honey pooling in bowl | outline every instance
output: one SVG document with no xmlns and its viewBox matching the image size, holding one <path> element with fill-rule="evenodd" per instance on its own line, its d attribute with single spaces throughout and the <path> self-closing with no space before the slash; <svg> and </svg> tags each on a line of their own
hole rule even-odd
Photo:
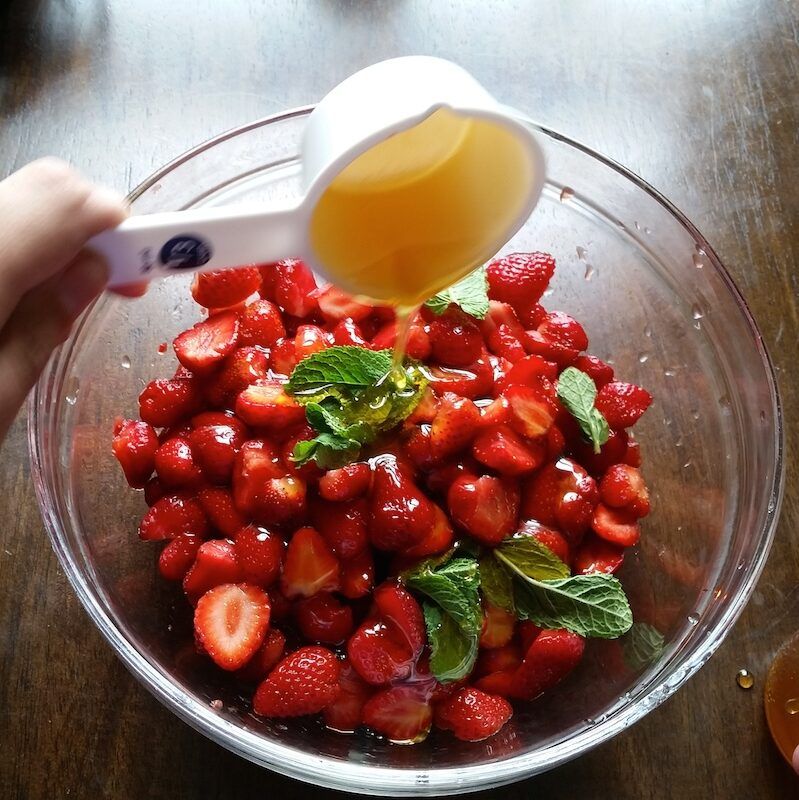
<svg viewBox="0 0 799 800">
<path fill-rule="evenodd" d="M 775 743 L 788 762 L 793 763 L 795 770 L 799 759 L 793 756 L 799 747 L 799 632 L 779 648 L 768 673 L 765 688 L 765 708 L 768 725 Z"/>
</svg>

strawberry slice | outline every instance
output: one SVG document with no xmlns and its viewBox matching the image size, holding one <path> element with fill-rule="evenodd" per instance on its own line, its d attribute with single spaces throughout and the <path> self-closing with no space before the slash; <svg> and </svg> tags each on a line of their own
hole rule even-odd
<svg viewBox="0 0 799 800">
<path fill-rule="evenodd" d="M 575 668 L 582 658 L 585 642 L 583 638 L 566 630 L 543 630 L 532 642 L 515 674 L 514 697 L 525 700 L 532 700 L 548 689 L 553 687 Z"/>
<path fill-rule="evenodd" d="M 590 354 L 584 354 L 577 358 L 573 366 L 590 376 L 599 390 L 614 379 L 614 368 L 600 359 Z"/>
<path fill-rule="evenodd" d="M 480 647 L 486 649 L 500 648 L 508 645 L 514 635 L 516 619 L 514 615 L 503 609 L 484 601 L 484 621 L 479 643 Z"/>
<path fill-rule="evenodd" d="M 333 340 L 333 344 L 341 346 L 358 346 L 368 348 L 369 344 L 365 338 L 363 332 L 355 321 L 351 318 L 347 317 L 336 324 L 332 332 Z"/>
<path fill-rule="evenodd" d="M 299 361 L 330 346 L 330 342 L 328 338 L 328 334 L 316 325 L 300 325 L 297 329 L 294 339 L 296 356 Z"/>
<path fill-rule="evenodd" d="M 419 655 L 426 641 L 425 626 L 421 607 L 411 594 L 398 585 L 391 583 L 385 583 L 376 589 L 373 596 L 374 602 L 379 613 L 384 621 L 398 631 L 400 637 L 411 651 L 415 658 Z"/>
<path fill-rule="evenodd" d="M 480 417 L 480 412 L 475 404 L 471 400 L 446 391 L 441 398 L 430 428 L 430 448 L 432 457 L 439 461 L 456 453 L 469 445 L 474 437 Z"/>
<path fill-rule="evenodd" d="M 513 713 L 511 705 L 502 697 L 488 694 L 478 689 L 469 687 L 462 690 L 436 707 L 435 723 L 438 728 L 452 731 L 455 737 L 463 741 L 477 742 L 496 734 L 508 721 Z"/>
<path fill-rule="evenodd" d="M 610 427 L 615 430 L 627 428 L 635 424 L 652 402 L 652 395 L 644 389 L 636 385 L 617 381 L 613 381 L 600 388 L 595 401 L 595 406 L 605 417 Z"/>
<path fill-rule="evenodd" d="M 316 297 L 320 311 L 326 322 L 334 323 L 350 317 L 355 323 L 369 316 L 373 310 L 373 306 L 357 300 L 332 284 L 316 291 Z"/>
<path fill-rule="evenodd" d="M 529 438 L 535 438 L 547 434 L 555 420 L 555 414 L 551 399 L 547 397 L 544 389 L 527 385 L 511 385 L 504 391 L 504 395 L 508 402 L 510 413 L 510 424 L 518 433 Z"/>
<path fill-rule="evenodd" d="M 280 375 L 289 376 L 298 363 L 298 359 L 294 337 L 280 339 L 271 350 L 271 365 L 274 372 Z"/>
<path fill-rule="evenodd" d="M 543 463 L 546 453 L 546 443 L 542 441 L 526 443 L 509 427 L 504 425 L 497 425 L 480 432 L 473 444 L 472 452 L 476 460 L 503 475 L 512 477 L 531 472 Z"/>
<path fill-rule="evenodd" d="M 131 487 L 142 488 L 151 476 L 155 466 L 155 455 L 159 446 L 157 434 L 151 425 L 141 421 L 125 419 L 117 421 L 114 428 L 114 435 L 112 443 L 112 449 L 123 470 L 126 480 Z"/>
<path fill-rule="evenodd" d="M 371 468 L 368 464 L 361 462 L 355 462 L 338 469 L 329 470 L 321 477 L 318 487 L 319 493 L 322 498 L 329 501 L 344 502 L 355 499 L 366 493 L 370 487 L 372 478 Z"/>
<path fill-rule="evenodd" d="M 247 584 L 224 584 L 211 589 L 200 598 L 195 609 L 194 626 L 196 641 L 220 668 L 231 671 L 239 669 L 254 655 L 263 642 L 270 621 L 270 601 L 265 592 L 257 587 Z"/>
<path fill-rule="evenodd" d="M 236 677 L 246 683 L 257 684 L 264 680 L 277 663 L 284 657 L 286 638 L 282 632 L 274 627 L 270 627 L 265 636 L 262 644 L 252 657 L 236 673 Z M 270 617 L 274 618 L 274 608 L 271 608 Z"/>
<path fill-rule="evenodd" d="M 498 336 L 500 329 L 504 328 L 507 333 L 519 341 L 524 337 L 525 329 L 511 305 L 495 300 L 489 300 L 489 308 L 485 317 L 480 323 L 481 332 L 488 346 L 492 351 L 499 342 Z"/>
<path fill-rule="evenodd" d="M 191 603 L 195 604 L 204 593 L 217 586 L 224 584 L 240 582 L 243 578 L 241 568 L 236 560 L 232 542 L 225 540 L 210 540 L 203 543 L 198 550 L 194 563 L 185 576 L 183 582 L 183 589 Z"/>
<path fill-rule="evenodd" d="M 512 534 L 516 527 L 519 507 L 519 490 L 517 485 L 508 479 L 502 479 L 486 475 L 476 478 L 470 475 L 464 475 L 454 481 L 450 487 L 447 496 L 448 507 L 451 519 L 468 533 L 482 543 L 491 546 L 497 545 L 501 540 Z"/>
<path fill-rule="evenodd" d="M 495 396 L 506 391 L 510 386 L 528 386 L 538 389 L 543 385 L 542 379 L 554 382 L 559 371 L 556 364 L 536 355 L 529 355 L 512 365 L 503 378 L 498 381 L 495 387 Z"/>
<path fill-rule="evenodd" d="M 624 548 L 614 545 L 595 535 L 588 535 L 583 541 L 575 554 L 574 563 L 574 574 L 582 574 L 603 573 L 612 574 L 620 568 L 624 559 Z"/>
<path fill-rule="evenodd" d="M 491 391 L 494 380 L 493 370 L 487 353 L 483 353 L 474 362 L 461 368 L 454 368 L 434 366 L 428 368 L 431 389 L 440 397 L 447 392 L 451 392 L 462 397 L 473 399 L 488 395 Z"/>
<path fill-rule="evenodd" d="M 241 302 L 259 289 L 261 284 L 261 274 L 256 266 L 248 266 L 232 269 L 227 269 L 196 274 L 192 282 L 191 291 L 193 298 L 198 304 L 207 308 L 224 308 Z"/>
<path fill-rule="evenodd" d="M 340 569 L 338 561 L 320 534 L 312 528 L 306 527 L 296 531 L 289 542 L 285 557 L 283 572 L 281 578 L 281 590 L 287 598 L 310 597 L 319 592 L 335 592 L 340 586 Z"/>
<path fill-rule="evenodd" d="M 379 691 L 364 704 L 362 717 L 363 723 L 392 742 L 408 744 L 417 743 L 426 738 L 432 724 L 432 709 L 424 695 L 416 687 L 401 685 Z"/>
<path fill-rule="evenodd" d="M 363 707 L 374 692 L 373 687 L 363 681 L 345 657 L 340 663 L 340 675 L 339 680 L 340 692 L 337 698 L 323 710 L 323 718 L 328 728 L 343 733 L 353 733 L 361 724 Z"/>
<path fill-rule="evenodd" d="M 313 274 L 309 267 L 298 259 L 286 259 L 277 263 L 274 285 L 274 299 L 287 313 L 295 317 L 305 317 L 311 314 L 318 306 L 315 294 L 317 287 Z"/>
<path fill-rule="evenodd" d="M 315 646 L 307 646 L 299 649 L 283 658 L 258 688 L 253 699 L 253 709 L 256 714 L 268 717 L 294 717 L 319 713 L 336 700 L 341 690 L 339 686 L 340 666 L 335 654 L 326 648 Z"/>
<path fill-rule="evenodd" d="M 454 532 L 448 517 L 439 506 L 434 505 L 434 522 L 430 531 L 419 543 L 405 550 L 403 554 L 405 559 L 411 562 L 430 556 L 445 552 L 451 547 L 454 540 Z"/>
<path fill-rule="evenodd" d="M 591 523 L 591 527 L 598 536 L 612 544 L 622 547 L 630 547 L 635 545 L 640 537 L 640 529 L 636 516 L 630 510 L 618 508 L 614 509 L 600 503 L 596 506 Z"/>
<path fill-rule="evenodd" d="M 261 427 L 273 432 L 284 432 L 286 429 L 304 423 L 306 410 L 284 391 L 282 382 L 262 379 L 242 390 L 236 401 L 236 414 L 246 423 L 254 426 Z"/>
<path fill-rule="evenodd" d="M 192 372 L 198 374 L 207 374 L 223 361 L 235 349 L 238 338 L 238 315 L 233 312 L 223 312 L 197 324 L 179 335 L 172 345 L 181 364 Z"/>
<path fill-rule="evenodd" d="M 155 502 L 142 519 L 139 528 L 139 537 L 146 541 L 173 539 L 180 535 L 193 535 L 201 538 L 206 534 L 208 527 L 208 521 L 199 503 L 191 497 L 181 494 L 164 496 Z"/>
</svg>

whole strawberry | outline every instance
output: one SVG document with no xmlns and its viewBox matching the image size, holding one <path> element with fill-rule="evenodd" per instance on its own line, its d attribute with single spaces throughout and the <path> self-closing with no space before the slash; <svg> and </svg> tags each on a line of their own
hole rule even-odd
<svg viewBox="0 0 799 800">
<path fill-rule="evenodd" d="M 498 732 L 512 716 L 512 707 L 504 698 L 488 694 L 475 688 L 464 688 L 437 706 L 435 713 L 435 725 L 444 730 L 451 730 L 456 737 L 464 741 L 480 741 Z"/>
</svg>

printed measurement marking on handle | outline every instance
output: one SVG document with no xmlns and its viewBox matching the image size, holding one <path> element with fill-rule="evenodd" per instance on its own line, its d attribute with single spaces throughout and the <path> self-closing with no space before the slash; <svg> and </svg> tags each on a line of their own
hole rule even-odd
<svg viewBox="0 0 799 800">
<path fill-rule="evenodd" d="M 190 269 L 204 265 L 210 260 L 213 252 L 209 243 L 197 235 L 188 233 L 176 236 L 168 240 L 162 247 L 159 254 L 160 263 L 168 269 Z"/>
</svg>

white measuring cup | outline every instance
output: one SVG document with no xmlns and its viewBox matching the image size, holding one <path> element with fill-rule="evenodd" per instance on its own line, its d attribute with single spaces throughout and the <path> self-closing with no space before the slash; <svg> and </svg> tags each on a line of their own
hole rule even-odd
<svg viewBox="0 0 799 800">
<path fill-rule="evenodd" d="M 274 208 L 255 203 L 134 216 L 91 240 L 90 246 L 107 258 L 111 287 L 186 271 L 202 271 L 300 257 L 325 278 L 354 293 L 391 301 L 417 270 L 411 293 L 430 295 L 491 256 L 518 230 L 536 205 L 544 182 L 544 159 L 529 127 L 511 110 L 497 102 L 471 75 L 455 64 L 437 57 L 410 56 L 380 62 L 357 72 L 338 85 L 315 107 L 307 122 L 301 148 L 303 197 L 291 206 Z M 394 267 L 397 286 L 387 287 L 384 280 L 370 281 L 370 275 Z"/>
</svg>

